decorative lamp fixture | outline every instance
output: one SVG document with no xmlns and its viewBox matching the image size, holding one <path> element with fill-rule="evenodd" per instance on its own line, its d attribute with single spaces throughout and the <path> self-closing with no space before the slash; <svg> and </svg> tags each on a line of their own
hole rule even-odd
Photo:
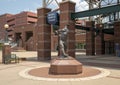
<svg viewBox="0 0 120 85">
<path fill-rule="evenodd" d="M 5 29 L 8 29 L 9 27 L 8 23 L 7 25 L 6 23 L 4 26 Z"/>
</svg>

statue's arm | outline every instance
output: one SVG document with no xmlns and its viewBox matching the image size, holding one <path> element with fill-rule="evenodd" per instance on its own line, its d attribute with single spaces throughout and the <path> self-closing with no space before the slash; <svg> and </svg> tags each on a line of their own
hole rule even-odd
<svg viewBox="0 0 120 85">
<path fill-rule="evenodd" d="M 55 31 L 55 35 L 58 35 L 58 31 Z"/>
</svg>

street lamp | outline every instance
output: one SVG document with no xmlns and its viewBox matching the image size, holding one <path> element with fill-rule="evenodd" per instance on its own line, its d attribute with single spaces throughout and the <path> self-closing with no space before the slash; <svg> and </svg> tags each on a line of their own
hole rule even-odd
<svg viewBox="0 0 120 85">
<path fill-rule="evenodd" d="M 10 25 L 6 24 L 4 26 L 6 32 L 5 33 L 5 42 L 8 43 L 8 33 L 7 28 L 8 30 L 9 26 Z"/>
<path fill-rule="evenodd" d="M 9 25 L 7 24 L 4 25 L 5 33 L 5 40 L 2 50 L 2 63 L 6 64 L 6 62 L 10 59 L 9 55 L 10 57 L 11 53 L 11 47 L 8 42 L 8 30 L 7 30 L 9 27 Z M 7 58 L 9 57 L 9 59 Z"/>
</svg>

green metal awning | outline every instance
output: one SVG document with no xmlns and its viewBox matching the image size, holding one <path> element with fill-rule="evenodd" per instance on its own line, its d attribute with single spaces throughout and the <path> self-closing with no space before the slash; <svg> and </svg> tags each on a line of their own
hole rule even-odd
<svg viewBox="0 0 120 85">
<path fill-rule="evenodd" d="M 104 32 L 102 33 L 114 35 L 114 28 L 110 28 L 112 29 L 105 29 L 101 30 Z"/>
<path fill-rule="evenodd" d="M 102 29 L 102 32 L 106 34 L 114 35 L 114 28 L 110 28 L 112 29 Z M 78 29 L 83 30 L 90 31 L 90 27 L 87 27 L 75 25 L 75 28 Z M 97 34 L 99 31 L 99 29 L 97 28 L 93 28 L 93 29 Z"/>
<path fill-rule="evenodd" d="M 71 13 L 71 19 L 79 18 L 93 16 L 103 14 L 107 14 L 111 13 L 118 12 L 120 11 L 120 4 L 116 5 L 114 5 L 100 8 L 93 9 L 85 11 L 73 13 Z"/>
</svg>

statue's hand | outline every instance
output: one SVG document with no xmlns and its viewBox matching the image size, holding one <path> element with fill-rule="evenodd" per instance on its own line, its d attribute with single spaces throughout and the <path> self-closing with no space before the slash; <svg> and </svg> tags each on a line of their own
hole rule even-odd
<svg viewBox="0 0 120 85">
<path fill-rule="evenodd" d="M 55 35 L 58 35 L 58 31 L 55 31 Z"/>
</svg>

